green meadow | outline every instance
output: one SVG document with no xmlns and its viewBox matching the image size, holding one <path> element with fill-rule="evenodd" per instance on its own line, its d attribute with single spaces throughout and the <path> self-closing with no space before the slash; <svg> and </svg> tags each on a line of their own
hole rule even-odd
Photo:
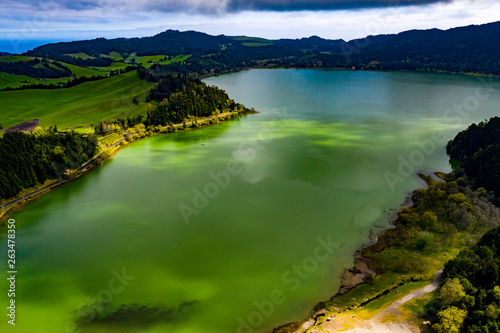
<svg viewBox="0 0 500 333">
<path fill-rule="evenodd" d="M 100 76 L 107 74 L 107 71 L 93 69 L 91 68 L 82 67 L 62 62 L 61 63 L 61 64 L 67 67 L 75 76 L 79 77 L 83 77 Z"/>
<path fill-rule="evenodd" d="M 68 77 L 66 78 L 48 79 L 38 79 L 23 75 L 10 74 L 2 72 L 0 75 L 0 89 L 4 89 L 8 87 L 15 88 L 21 87 L 22 85 L 40 84 L 40 83 L 49 85 L 50 84 L 55 84 L 63 82 L 66 82 L 72 78 Z"/>
<path fill-rule="evenodd" d="M 91 67 L 94 69 L 101 72 L 109 72 L 111 71 L 123 69 L 131 65 L 123 62 L 113 62 L 110 66 L 104 67 Z M 101 74 L 102 76 L 102 73 Z"/>
<path fill-rule="evenodd" d="M 20 75 L 10 74 L 2 72 L 1 74 L 0 72 L 0 89 L 3 89 L 9 87 L 15 88 L 19 87 L 23 85 L 36 84 L 41 83 L 41 80 L 36 79 L 25 75 Z"/>
<path fill-rule="evenodd" d="M 25 62 L 33 59 L 33 57 L 24 56 L 16 55 L 10 55 L 8 56 L 0 56 L 0 62 L 8 62 L 10 63 L 23 61 Z"/>
<path fill-rule="evenodd" d="M 120 61 L 124 59 L 123 58 L 121 54 L 117 52 L 113 51 L 108 54 L 100 54 L 100 57 L 110 58 L 116 61 Z"/>
<path fill-rule="evenodd" d="M 0 89 L 4 89 L 8 87 L 13 88 L 17 88 L 24 85 L 39 84 L 54 84 L 66 82 L 72 78 L 70 77 L 48 79 L 44 78 L 40 79 L 35 78 L 24 75 L 11 74 L 2 72 L 0 75 Z M 108 67 L 87 68 L 62 62 L 60 63 L 65 66 L 77 77 L 82 77 L 101 76 L 106 74 L 110 71 L 127 67 L 127 64 L 121 63 L 114 63 Z M 0 56 L 0 62 L 7 62 L 11 63 L 28 61 L 35 58 L 31 57 L 13 55 L 11 56 Z M 34 68 L 43 68 L 43 64 L 35 64 Z M 56 67 L 52 64 L 49 64 L 50 67 Z M 74 56 L 78 54 L 70 54 Z M 48 59 L 50 61 L 54 61 L 49 59 Z"/>
<path fill-rule="evenodd" d="M 78 53 L 65 54 L 67 55 L 75 58 L 79 58 L 84 60 L 89 59 L 95 59 L 95 57 L 94 57 L 82 52 L 80 52 Z"/>
<path fill-rule="evenodd" d="M 133 61 L 142 65 L 145 67 L 149 67 L 156 63 L 164 65 L 178 62 L 182 62 L 188 59 L 192 55 L 178 55 L 168 59 L 164 60 L 164 59 L 169 56 L 163 55 L 138 56 L 136 55 L 130 55 L 124 60 L 128 62 Z"/>
<path fill-rule="evenodd" d="M 262 43 L 271 44 L 275 43 L 271 40 L 269 40 L 264 38 L 254 37 L 240 36 L 236 36 L 232 38 L 238 41 L 253 42 Z"/>
<path fill-rule="evenodd" d="M 163 65 L 168 64 L 179 62 L 183 62 L 187 60 L 187 59 L 191 57 L 190 53 L 189 55 L 179 55 L 167 60 L 163 60 L 158 62 L 158 63 Z"/>
<path fill-rule="evenodd" d="M 0 92 L 0 109 L 2 113 L 0 122 L 5 128 L 33 118 L 38 118 L 42 127 L 57 125 L 59 129 L 63 129 L 86 126 L 115 117 L 126 117 L 145 113 L 149 107 L 145 100 L 149 90 L 154 84 L 140 80 L 135 71 L 134 71 L 97 81 L 84 83 L 74 87 L 50 90 L 38 89 L 31 89 L 16 91 L 8 91 Z M 138 105 L 132 102 L 133 96 L 138 96 L 139 100 Z"/>
</svg>

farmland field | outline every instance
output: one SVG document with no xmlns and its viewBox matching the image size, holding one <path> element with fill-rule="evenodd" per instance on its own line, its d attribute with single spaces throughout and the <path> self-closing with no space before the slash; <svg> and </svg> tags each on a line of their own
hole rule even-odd
<svg viewBox="0 0 500 333">
<path fill-rule="evenodd" d="M 107 72 L 102 71 L 94 69 L 88 68 L 61 62 L 61 64 L 67 67 L 75 76 L 79 77 L 83 77 L 100 76 L 107 74 Z"/>
<path fill-rule="evenodd" d="M 70 56 L 75 58 L 79 58 L 84 60 L 89 59 L 94 59 L 96 58 L 85 53 L 79 52 L 80 53 L 75 53 L 67 54 L 65 55 Z"/>
<path fill-rule="evenodd" d="M 32 89 L 25 90 L 0 92 L 0 108 L 2 112 L 1 123 L 5 128 L 33 118 L 38 118 L 42 127 L 56 125 L 61 129 L 88 125 L 118 116 L 123 117 L 141 114 L 147 110 L 148 104 L 144 102 L 149 89 L 155 84 L 140 80 L 135 71 L 134 71 L 97 81 L 84 83 L 74 87 L 50 90 Z M 131 102 L 134 96 L 138 96 L 140 101 L 137 105 Z"/>
<path fill-rule="evenodd" d="M 72 78 L 69 77 L 65 78 L 49 79 L 43 78 L 45 79 L 38 79 L 34 78 L 24 75 L 20 75 L 4 73 L 2 72 L 0 75 L 0 89 L 4 89 L 8 87 L 15 88 L 21 87 L 22 85 L 40 84 L 40 83 L 49 85 L 50 84 L 55 84 L 63 82 L 66 82 Z"/>
<path fill-rule="evenodd" d="M 0 62 L 8 62 L 10 63 L 23 61 L 25 62 L 33 59 L 33 57 L 24 56 L 16 55 L 10 55 L 8 56 L 0 56 Z"/>
</svg>

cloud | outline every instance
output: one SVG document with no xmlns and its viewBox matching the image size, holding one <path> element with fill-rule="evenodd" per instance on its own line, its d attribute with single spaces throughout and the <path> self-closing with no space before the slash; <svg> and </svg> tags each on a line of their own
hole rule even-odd
<svg viewBox="0 0 500 333">
<path fill-rule="evenodd" d="M 447 3 L 452 1 L 450 0 L 314 0 L 312 1 L 304 0 L 231 0 L 227 9 L 234 11 L 247 10 L 289 11 L 306 10 L 335 10 L 358 9 L 375 8 L 392 7 L 416 5 L 427 5 L 437 3 Z"/>
<path fill-rule="evenodd" d="M 94 9 L 117 9 L 121 11 L 137 10 L 162 12 L 169 13 L 214 14 L 231 13 L 249 10 L 254 11 L 275 11 L 282 12 L 307 10 L 311 11 L 324 10 L 340 10 L 397 7 L 414 5 L 421 6 L 438 3 L 448 3 L 454 0 L 147 0 L 143 1 L 129 0 L 21 0 L 5 0 L 9 2 L 29 4 L 33 8 L 38 10 L 51 5 L 55 5 L 60 8 L 78 11 L 82 11 Z"/>
<path fill-rule="evenodd" d="M 147 0 L 144 4 L 145 9 L 154 10 L 162 12 L 183 12 L 192 13 L 213 14 L 215 13 L 220 14 L 226 12 L 231 5 L 231 0 Z"/>
</svg>

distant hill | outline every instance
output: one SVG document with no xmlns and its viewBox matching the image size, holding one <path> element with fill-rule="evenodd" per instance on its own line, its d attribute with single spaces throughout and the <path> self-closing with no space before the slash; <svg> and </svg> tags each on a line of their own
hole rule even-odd
<svg viewBox="0 0 500 333">
<path fill-rule="evenodd" d="M 297 39 L 281 39 L 276 41 L 277 44 L 283 45 L 287 45 L 295 47 L 304 51 L 315 52 L 326 52 L 341 53 L 342 51 L 341 46 L 347 43 L 341 39 L 334 40 L 324 39 L 320 37 L 316 36 L 310 36 L 312 37 Z"/>
<path fill-rule="evenodd" d="M 427 68 L 463 72 L 479 72 L 500 74 L 500 43 L 497 42 L 500 35 L 500 22 L 481 25 L 474 25 L 446 30 L 433 29 L 429 30 L 411 30 L 394 35 L 384 36 L 385 40 L 377 40 L 378 36 L 365 38 L 362 42 L 367 41 L 368 46 L 360 51 L 357 60 L 365 62 L 374 61 L 386 62 L 386 66 L 398 68 L 398 63 L 405 62 L 409 69 Z M 355 47 L 356 42 L 352 41 L 347 44 Z"/>
<path fill-rule="evenodd" d="M 115 54 L 119 57 L 163 55 L 167 56 L 192 55 L 184 71 L 201 73 L 223 71 L 256 65 L 270 67 L 308 67 L 331 68 L 335 67 L 376 69 L 469 72 L 500 75 L 500 44 L 497 39 L 500 34 L 500 22 L 481 25 L 474 25 L 446 30 L 433 29 L 427 30 L 410 30 L 398 34 L 369 36 L 347 42 L 341 39 L 332 40 L 314 36 L 298 39 L 285 39 L 273 40 L 256 37 L 218 35 L 214 36 L 200 32 L 169 30 L 151 37 L 106 39 L 100 38 L 91 40 L 48 44 L 29 51 L 24 55 L 48 58 L 83 67 L 96 66 L 111 66 L 112 58 L 109 54 Z M 85 59 L 73 56 L 76 54 L 85 54 Z"/>
<path fill-rule="evenodd" d="M 64 54 L 85 53 L 99 58 L 100 54 L 108 54 L 111 52 L 117 52 L 123 54 L 135 53 L 138 55 L 153 55 L 162 54 L 171 55 L 182 54 L 188 52 L 197 52 L 212 49 L 218 49 L 225 44 L 229 43 L 231 39 L 226 37 L 218 36 L 212 36 L 204 33 L 192 31 L 181 32 L 176 30 L 168 30 L 151 37 L 133 38 L 123 38 L 111 39 L 99 38 L 91 40 L 70 42 L 64 42 L 44 45 L 27 52 L 28 55 L 43 56 L 55 53 Z"/>
</svg>

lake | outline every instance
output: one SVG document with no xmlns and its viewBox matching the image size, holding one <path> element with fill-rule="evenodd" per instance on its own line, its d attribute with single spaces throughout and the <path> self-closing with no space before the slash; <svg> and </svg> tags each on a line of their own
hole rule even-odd
<svg viewBox="0 0 500 333">
<path fill-rule="evenodd" d="M 355 251 L 370 242 L 370 231 L 383 230 L 410 192 L 424 185 L 416 176 L 417 172 L 451 171 L 445 151 L 446 142 L 470 124 L 497 115 L 500 102 L 500 81 L 442 74 L 337 70 L 260 70 L 256 69 L 205 79 L 205 83 L 225 89 L 233 99 L 261 112 L 199 130 L 144 139 L 119 152 L 113 159 L 86 176 L 45 196 L 11 217 L 16 220 L 17 280 L 16 292 L 17 332 L 178 332 L 182 333 L 263 332 L 285 323 L 305 317 L 314 305 L 337 292 L 342 271 L 352 264 Z M 7 253 L 5 233 L 0 252 Z M 9 290 L 4 277 L 0 289 Z M 8 301 L 6 293 L 1 292 L 4 306 Z M 4 330 L 7 325 L 5 317 L 0 326 Z M 83 326 L 75 329 L 75 320 Z"/>
</svg>

